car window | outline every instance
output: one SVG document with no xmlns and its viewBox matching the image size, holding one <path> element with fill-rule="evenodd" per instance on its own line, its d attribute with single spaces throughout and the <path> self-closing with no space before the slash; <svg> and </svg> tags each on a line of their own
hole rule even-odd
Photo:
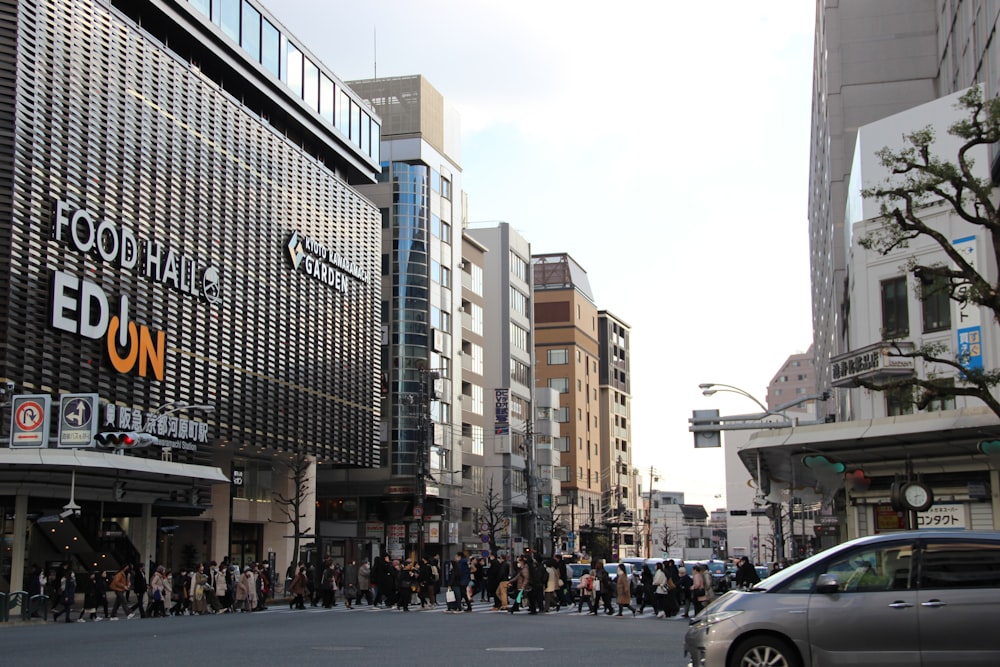
<svg viewBox="0 0 1000 667">
<path fill-rule="evenodd" d="M 921 559 L 920 578 L 920 588 L 1000 588 L 1000 545 L 986 542 L 962 541 L 960 542 L 930 542 L 926 546 Z"/>
<path fill-rule="evenodd" d="M 837 576 L 840 591 L 846 593 L 897 590 L 904 590 L 910 588 L 912 553 L 912 547 L 908 544 L 891 544 L 865 547 L 857 550 L 853 550 L 841 557 L 829 562 L 825 570 L 829 574 Z"/>
</svg>

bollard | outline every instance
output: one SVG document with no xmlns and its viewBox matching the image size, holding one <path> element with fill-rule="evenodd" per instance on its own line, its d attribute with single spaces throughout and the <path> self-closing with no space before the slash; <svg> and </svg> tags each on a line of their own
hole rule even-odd
<svg viewBox="0 0 1000 667">
<path fill-rule="evenodd" d="M 27 604 L 22 606 L 22 620 L 26 621 L 30 620 L 33 614 L 40 611 L 42 620 L 47 620 L 49 611 L 49 596 L 42 594 L 37 594 L 30 597 Z"/>
</svg>

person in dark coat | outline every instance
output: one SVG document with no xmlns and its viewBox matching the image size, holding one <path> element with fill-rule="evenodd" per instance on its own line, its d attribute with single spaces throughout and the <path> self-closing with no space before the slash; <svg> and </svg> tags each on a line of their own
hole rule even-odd
<svg viewBox="0 0 1000 667">
<path fill-rule="evenodd" d="M 748 557 L 744 556 L 740 558 L 735 577 L 735 583 L 738 589 L 750 589 L 761 581 L 754 565 L 749 561 Z"/>
</svg>

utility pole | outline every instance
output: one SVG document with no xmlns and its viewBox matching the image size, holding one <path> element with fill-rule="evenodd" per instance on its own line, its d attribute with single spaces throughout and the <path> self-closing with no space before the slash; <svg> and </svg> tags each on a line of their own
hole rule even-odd
<svg viewBox="0 0 1000 667">
<path fill-rule="evenodd" d="M 528 400 L 528 416 L 525 426 L 525 439 L 527 466 L 527 495 L 529 520 L 527 529 L 528 537 L 528 542 L 536 552 L 541 552 L 540 544 L 536 543 L 537 503 L 537 482 L 536 478 L 533 436 L 533 425 L 534 415 L 533 400 Z"/>
</svg>

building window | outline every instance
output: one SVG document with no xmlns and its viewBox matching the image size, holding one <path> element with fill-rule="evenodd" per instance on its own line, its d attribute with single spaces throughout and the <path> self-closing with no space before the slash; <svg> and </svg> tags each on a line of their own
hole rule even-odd
<svg viewBox="0 0 1000 667">
<path fill-rule="evenodd" d="M 568 393 L 569 385 L 569 380 L 566 378 L 550 378 L 548 381 L 549 388 L 554 389 L 563 394 Z"/>
<path fill-rule="evenodd" d="M 478 425 L 472 425 L 471 430 L 471 443 L 470 454 L 483 455 L 484 451 L 484 431 L 482 426 Z"/>
<path fill-rule="evenodd" d="M 566 349 L 553 349 L 547 351 L 547 361 L 548 365 L 563 365 L 568 363 L 568 353 Z"/>
<path fill-rule="evenodd" d="M 563 407 L 555 410 L 554 413 L 554 418 L 557 423 L 568 423 L 569 419 L 569 408 Z"/>
<path fill-rule="evenodd" d="M 510 291 L 511 307 L 511 311 L 522 316 L 527 317 L 528 315 L 528 298 L 518 290 L 511 286 Z"/>
<path fill-rule="evenodd" d="M 933 399 L 927 403 L 926 411 L 931 412 L 937 411 L 952 410 L 956 408 L 956 403 L 955 396 L 946 396 Z M 954 380 L 946 381 L 948 386 L 954 386 Z"/>
<path fill-rule="evenodd" d="M 510 360 L 511 376 L 512 380 L 519 383 L 524 386 L 531 387 L 530 376 L 530 369 L 528 365 L 521 361 L 513 358 Z"/>
<path fill-rule="evenodd" d="M 938 277 L 934 279 L 921 279 L 921 299 L 923 318 L 923 329 L 924 333 L 951 329 L 951 302 L 948 282 L 944 278 Z"/>
<path fill-rule="evenodd" d="M 914 405 L 912 388 L 908 387 L 898 387 L 885 390 L 886 412 L 887 416 L 894 416 L 912 414 Z"/>
<path fill-rule="evenodd" d="M 511 347 L 514 349 L 525 352 L 530 352 L 529 345 L 529 334 L 527 330 L 520 326 L 512 322 L 510 326 L 511 336 Z"/>
<path fill-rule="evenodd" d="M 523 282 L 527 282 L 527 262 L 512 250 L 509 252 L 510 264 L 510 271 L 513 276 Z"/>
<path fill-rule="evenodd" d="M 908 301 L 906 277 L 904 276 L 881 282 L 882 314 L 882 338 L 887 340 L 909 335 L 908 316 Z"/>
</svg>

